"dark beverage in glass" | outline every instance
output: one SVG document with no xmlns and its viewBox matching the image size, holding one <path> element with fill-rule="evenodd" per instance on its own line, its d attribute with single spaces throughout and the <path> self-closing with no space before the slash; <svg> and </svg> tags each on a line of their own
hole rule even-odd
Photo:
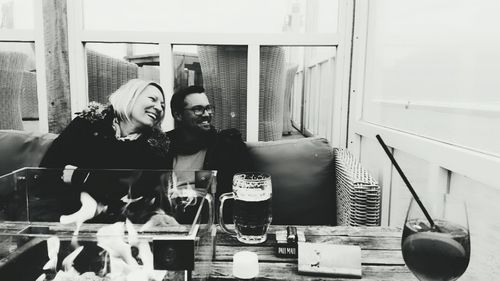
<svg viewBox="0 0 500 281">
<path fill-rule="evenodd" d="M 412 198 L 403 229 L 401 247 L 404 260 L 407 266 L 420 281 L 449 281 L 458 279 L 466 270 L 469 264 L 471 247 L 466 207 L 464 202 L 452 196 L 445 194 L 431 194 L 421 198 L 424 206 L 425 206 L 434 222 L 435 226 L 431 226 L 416 202 Z"/>
<path fill-rule="evenodd" d="M 272 219 L 272 191 L 271 178 L 269 175 L 260 173 L 240 173 L 233 176 L 233 192 L 225 193 L 220 196 L 219 221 L 222 230 L 235 236 L 239 241 L 249 244 L 255 244 L 264 242 L 267 238 L 267 232 Z M 235 231 L 228 229 L 224 223 L 223 208 L 224 202 L 228 199 L 234 199 L 233 210 L 233 220 L 235 227 Z"/>
<path fill-rule="evenodd" d="M 406 221 L 403 231 L 402 248 L 403 257 L 408 268 L 421 280 L 455 280 L 464 273 L 469 263 L 470 249 L 469 233 L 467 229 L 457 224 L 441 220 L 435 220 L 436 225 L 438 225 L 440 232 L 437 232 L 435 228 L 431 229 L 427 223 L 418 219 Z"/>
<path fill-rule="evenodd" d="M 243 236 L 262 236 L 266 234 L 269 225 L 272 219 L 271 202 L 271 197 L 266 198 L 261 198 L 264 200 L 256 201 L 247 201 L 236 199 L 233 206 L 233 219 L 237 234 Z"/>
</svg>

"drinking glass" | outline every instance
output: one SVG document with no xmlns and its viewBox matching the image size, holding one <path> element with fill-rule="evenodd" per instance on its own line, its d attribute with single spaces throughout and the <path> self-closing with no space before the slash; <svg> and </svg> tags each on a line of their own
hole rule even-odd
<svg viewBox="0 0 500 281">
<path fill-rule="evenodd" d="M 404 225 L 401 248 L 404 260 L 407 266 L 420 281 L 432 281 L 436 280 L 445 281 L 456 280 L 464 273 L 469 263 L 470 255 L 470 236 L 469 231 L 467 209 L 464 201 L 447 194 L 434 194 L 420 198 L 434 222 L 436 226 L 432 227 L 414 199 L 411 200 Z"/>
<path fill-rule="evenodd" d="M 192 223 L 193 219 L 198 211 L 200 205 L 203 200 L 207 200 L 209 205 L 208 212 L 209 222 L 213 221 L 212 202 L 210 191 L 211 186 L 216 175 L 213 171 L 172 171 L 168 174 L 166 195 L 169 202 L 172 215 L 179 223 L 184 224 Z"/>
<path fill-rule="evenodd" d="M 232 192 L 221 194 L 220 199 L 219 220 L 222 230 L 236 236 L 239 241 L 248 244 L 255 244 L 264 242 L 267 237 L 267 231 L 272 219 L 272 208 L 271 204 L 272 198 L 272 188 L 270 175 L 259 173 L 240 173 L 233 176 L 233 183 Z M 223 210 L 224 202 L 228 199 L 234 199 L 233 210 L 233 220 L 235 227 L 235 231 L 229 230 L 223 220 Z"/>
</svg>

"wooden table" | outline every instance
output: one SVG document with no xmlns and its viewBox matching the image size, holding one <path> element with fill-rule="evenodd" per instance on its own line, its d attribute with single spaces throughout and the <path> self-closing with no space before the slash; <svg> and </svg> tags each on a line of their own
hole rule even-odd
<svg viewBox="0 0 500 281">
<path fill-rule="evenodd" d="M 417 280 L 404 264 L 400 248 L 401 229 L 392 227 L 342 227 L 314 226 L 297 226 L 298 229 L 304 231 L 307 241 L 312 242 L 336 244 L 359 245 L 362 250 L 362 280 Z M 260 273 L 257 280 L 357 280 L 350 278 L 335 278 L 331 277 L 299 275 L 297 269 L 297 260 L 290 258 L 280 258 L 275 255 L 275 239 L 274 234 L 276 230 L 285 230 L 285 226 L 271 226 L 269 238 L 265 243 L 257 245 L 246 245 L 239 242 L 234 238 L 218 230 L 215 239 L 216 247 L 214 256 L 211 245 L 206 245 L 198 249 L 203 260 L 200 264 L 197 260 L 193 274 L 193 279 L 197 280 L 197 270 L 201 269 L 203 276 L 209 275 L 209 280 L 234 280 L 232 273 L 232 260 L 233 254 L 239 251 L 247 250 L 256 252 L 259 256 Z M 499 271 L 497 266 L 497 247 L 493 240 L 476 240 L 472 239 L 472 245 L 471 261 L 466 272 L 459 280 L 468 281 L 498 280 Z M 25 224 L 5 223 L 0 223 L 0 233 L 17 232 Z M 168 280 L 184 280 L 185 272 L 168 271 Z M 64 226 L 55 223 L 49 225 L 55 230 L 72 234 L 72 227 Z M 84 231 L 87 227 L 96 228 L 87 224 L 82 227 Z M 10 244 L 0 243 L 0 247 L 6 247 Z M 0 261 L 0 266 L 8 260 L 4 259 Z M 1 281 L 5 276 L 0 276 Z"/>
<path fill-rule="evenodd" d="M 298 230 L 304 231 L 307 242 L 353 245 L 359 245 L 362 250 L 362 280 L 417 280 L 404 264 L 401 252 L 401 229 L 386 227 L 353 227 L 303 226 L 297 226 Z M 356 280 L 351 278 L 337 278 L 331 277 L 298 275 L 297 260 L 292 258 L 280 258 L 275 255 L 275 238 L 274 234 L 276 230 L 284 230 L 285 226 L 271 226 L 267 242 L 257 245 L 246 245 L 239 242 L 233 237 L 218 230 L 216 238 L 216 245 L 215 258 L 212 262 L 210 276 L 210 280 L 234 280 L 232 273 L 232 258 L 234 253 L 245 250 L 256 252 L 259 257 L 259 264 L 260 272 L 257 280 Z"/>
</svg>

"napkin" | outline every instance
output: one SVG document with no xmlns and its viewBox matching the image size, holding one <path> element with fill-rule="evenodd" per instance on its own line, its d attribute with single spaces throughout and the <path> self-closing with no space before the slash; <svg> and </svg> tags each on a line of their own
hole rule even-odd
<svg viewBox="0 0 500 281">
<path fill-rule="evenodd" d="M 300 242 L 298 245 L 298 272 L 301 274 L 322 275 L 361 278 L 362 273 L 361 268 L 361 250 L 359 246 L 347 245 L 338 245 L 322 243 Z"/>
</svg>

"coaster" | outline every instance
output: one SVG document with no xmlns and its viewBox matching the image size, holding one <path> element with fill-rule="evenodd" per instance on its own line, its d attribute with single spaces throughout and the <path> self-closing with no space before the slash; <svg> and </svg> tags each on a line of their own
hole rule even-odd
<svg viewBox="0 0 500 281">
<path fill-rule="evenodd" d="M 361 265 L 361 250 L 359 246 L 347 245 L 337 245 L 322 243 L 298 242 L 298 272 L 303 274 L 337 276 L 361 278 L 362 274 Z"/>
</svg>

